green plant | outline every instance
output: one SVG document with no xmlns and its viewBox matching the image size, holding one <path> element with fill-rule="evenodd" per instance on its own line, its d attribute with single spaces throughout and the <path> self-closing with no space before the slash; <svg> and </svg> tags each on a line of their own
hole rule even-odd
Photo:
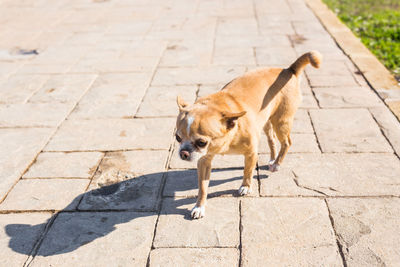
<svg viewBox="0 0 400 267">
<path fill-rule="evenodd" d="M 397 79 L 400 80 L 400 0 L 323 0 L 338 16 L 361 40 L 382 62 L 386 67 L 392 71 Z"/>
</svg>

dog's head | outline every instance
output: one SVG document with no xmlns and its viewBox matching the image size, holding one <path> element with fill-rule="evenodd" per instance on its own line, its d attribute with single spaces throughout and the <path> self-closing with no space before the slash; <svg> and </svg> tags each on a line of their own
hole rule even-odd
<svg viewBox="0 0 400 267">
<path fill-rule="evenodd" d="M 207 100 L 202 101 L 198 101 L 193 105 L 189 106 L 185 101 L 178 96 L 177 101 L 179 112 L 176 124 L 176 139 L 180 144 L 179 155 L 182 160 L 192 161 L 208 153 L 218 154 L 225 146 L 229 146 L 228 138 L 236 127 L 237 119 L 245 114 L 245 111 L 237 113 L 219 110 L 217 106 L 209 104 Z"/>
</svg>

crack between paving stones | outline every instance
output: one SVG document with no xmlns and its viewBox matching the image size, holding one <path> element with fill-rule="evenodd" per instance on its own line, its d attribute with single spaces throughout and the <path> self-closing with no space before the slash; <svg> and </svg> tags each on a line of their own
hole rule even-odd
<svg viewBox="0 0 400 267">
<path fill-rule="evenodd" d="M 195 101 L 198 99 L 200 90 L 201 84 L 197 84 L 196 87 L 197 85 L 197 89 L 195 93 Z"/>
<path fill-rule="evenodd" d="M 311 84 L 310 79 L 307 74 L 308 73 L 304 73 L 304 77 L 305 77 L 307 81 L 309 86 L 310 86 L 311 90 L 311 92 L 317 104 L 319 109 L 321 109 L 321 107 L 319 99 L 317 98 L 315 93 L 313 89 L 314 88 Z M 331 88 L 331 86 L 326 86 L 327 87 Z M 324 86 L 320 86 L 320 87 L 324 87 Z"/>
<path fill-rule="evenodd" d="M 252 0 L 252 6 L 254 15 L 256 22 L 257 31 L 258 35 L 261 35 L 260 27 L 259 18 L 257 11 L 256 5 L 254 0 Z M 254 48 L 253 48 L 254 50 L 256 49 Z M 257 64 L 257 61 L 256 62 Z"/>
<path fill-rule="evenodd" d="M 398 158 L 400 159 L 400 155 L 398 154 L 397 154 L 396 150 L 390 140 L 386 135 L 384 131 L 385 127 L 382 126 L 377 119 L 370 110 L 369 108 L 368 111 L 373 119 L 376 123 L 378 126 L 381 133 L 386 140 L 388 142 L 394 153 L 397 157 Z"/>
<path fill-rule="evenodd" d="M 120 152 L 139 151 L 167 151 L 170 149 L 164 149 L 158 148 L 154 149 L 148 148 L 139 148 L 131 149 L 127 148 L 129 149 L 124 149 L 106 150 L 94 150 L 96 149 L 90 150 L 67 150 L 46 150 L 41 152 L 50 153 L 55 153 L 59 152 L 63 153 L 67 153 L 86 152 L 100 152 L 105 153 Z"/>
<path fill-rule="evenodd" d="M 311 125 L 313 129 L 314 136 L 316 140 L 318 147 L 321 153 L 324 153 L 321 146 L 320 142 L 316 133 L 315 127 L 311 117 L 310 111 L 308 110 L 307 109 L 307 114 L 310 120 Z"/>
<path fill-rule="evenodd" d="M 167 49 L 168 45 L 166 45 L 162 52 L 158 61 L 155 67 L 154 68 L 152 75 L 150 79 L 147 87 L 141 98 L 140 104 L 138 106 L 133 116 L 133 118 L 137 118 L 136 116 L 138 113 L 144 101 L 146 95 L 148 91 L 151 86 L 155 76 L 158 68 L 159 68 L 163 55 L 164 57 L 165 52 Z M 150 27 L 151 28 L 153 25 Z"/>
<path fill-rule="evenodd" d="M 84 193 L 81 196 L 76 206 L 76 210 L 78 210 L 80 205 L 83 200 L 84 196 L 89 188 L 95 176 L 104 160 L 106 155 L 106 153 L 103 153 L 102 157 L 99 162 L 95 170 L 90 178 L 90 180 L 88 184 L 85 189 Z"/>
<path fill-rule="evenodd" d="M 158 194 L 159 203 L 155 204 L 157 205 L 156 209 L 158 210 L 157 215 L 157 217 L 154 228 L 152 241 L 147 260 L 146 267 L 150 267 L 150 259 L 151 251 L 155 249 L 154 244 L 155 236 L 156 238 L 157 229 L 161 213 L 163 201 L 163 193 L 166 182 L 167 174 L 169 166 L 172 156 L 175 141 L 173 139 L 170 145 L 169 150 L 169 151 L 164 168 L 164 173 L 162 177 L 162 180 L 160 188 Z M 199 89 L 198 89 L 196 93 L 197 93 Z M 174 129 L 175 133 L 176 129 Z"/>
<path fill-rule="evenodd" d="M 236 246 L 218 246 L 220 245 L 212 246 L 177 246 L 171 245 L 173 246 L 158 246 L 153 249 L 166 249 L 183 248 L 195 248 L 193 249 L 200 248 L 210 249 L 221 248 L 239 248 Z"/>
<path fill-rule="evenodd" d="M 39 237 L 35 243 L 35 244 L 30 252 L 30 254 L 24 263 L 23 266 L 30 266 L 36 256 L 43 241 L 49 230 L 58 216 L 58 213 L 54 213 L 50 218 L 45 227 L 43 230 L 42 234 Z"/>
<path fill-rule="evenodd" d="M 241 267 L 242 267 L 242 232 L 243 228 L 242 221 L 242 200 L 240 200 L 239 203 L 239 248 L 238 246 L 239 252 L 239 261 L 238 266 Z"/>
<path fill-rule="evenodd" d="M 217 16 L 215 26 L 213 39 L 213 43 L 211 55 L 210 64 L 212 65 L 214 61 L 215 52 L 215 48 L 217 33 L 219 25 L 219 22 L 220 18 L 218 17 Z"/>
<path fill-rule="evenodd" d="M 46 129 L 50 129 L 54 128 L 54 126 L 50 126 L 36 125 L 16 125 L 14 126 L 0 126 L 0 129 L 24 129 L 29 128 L 27 129 L 33 128 Z"/>
<path fill-rule="evenodd" d="M 315 192 L 323 195 L 324 196 L 328 196 L 328 195 L 321 191 L 308 187 L 301 185 L 299 183 L 297 174 L 293 171 L 292 172 L 294 176 L 293 180 L 298 187 L 301 188 Z"/>
<path fill-rule="evenodd" d="M 331 211 L 329 207 L 328 203 L 326 199 L 324 199 L 324 201 L 326 205 L 328 211 L 328 215 L 330 220 L 331 226 L 335 236 L 336 242 L 338 249 L 338 251 L 341 257 L 343 266 L 346 267 L 347 267 L 347 263 L 344 255 L 343 248 L 343 247 L 339 240 L 339 237 L 336 231 L 334 224 L 334 220 L 331 214 Z"/>
<path fill-rule="evenodd" d="M 89 180 L 92 178 L 78 177 L 22 177 L 21 180 L 53 180 L 51 179 L 58 180 Z"/>
<path fill-rule="evenodd" d="M 259 166 L 259 162 L 257 162 L 256 167 L 257 176 L 258 188 L 258 197 L 262 196 L 261 195 L 261 183 L 260 174 L 259 170 L 260 170 Z"/>
</svg>

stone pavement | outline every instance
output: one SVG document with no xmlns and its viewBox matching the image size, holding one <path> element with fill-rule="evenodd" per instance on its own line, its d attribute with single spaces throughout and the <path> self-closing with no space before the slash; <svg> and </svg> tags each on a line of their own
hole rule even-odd
<svg viewBox="0 0 400 267">
<path fill-rule="evenodd" d="M 58 1 L 0 0 L 0 266 L 281 266 L 396 266 L 400 261 L 400 160 L 400 127 L 398 121 L 375 93 L 302 0 L 202 0 L 194 1 L 172 0 L 64 0 Z M 266 139 L 261 141 L 259 164 L 253 181 L 254 191 L 249 197 L 238 197 L 236 192 L 241 182 L 243 160 L 241 156 L 218 157 L 214 163 L 206 218 L 194 221 L 188 218 L 197 193 L 195 166 L 177 159 L 173 132 L 177 111 L 175 99 L 179 93 L 187 102 L 215 91 L 234 77 L 254 68 L 266 66 L 286 67 L 305 51 L 318 50 L 324 55 L 324 65 L 318 70 L 307 67 L 302 84 L 303 104 L 297 113 L 292 135 L 293 144 L 280 172 L 269 173 L 265 167 L 269 158 Z"/>
</svg>

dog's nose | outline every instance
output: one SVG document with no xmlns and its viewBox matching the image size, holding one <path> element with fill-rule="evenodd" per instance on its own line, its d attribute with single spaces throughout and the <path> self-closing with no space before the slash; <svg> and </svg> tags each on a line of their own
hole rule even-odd
<svg viewBox="0 0 400 267">
<path fill-rule="evenodd" d="M 190 157 L 190 153 L 188 151 L 182 150 L 181 149 L 180 154 L 181 159 L 186 160 L 188 160 Z"/>
</svg>

